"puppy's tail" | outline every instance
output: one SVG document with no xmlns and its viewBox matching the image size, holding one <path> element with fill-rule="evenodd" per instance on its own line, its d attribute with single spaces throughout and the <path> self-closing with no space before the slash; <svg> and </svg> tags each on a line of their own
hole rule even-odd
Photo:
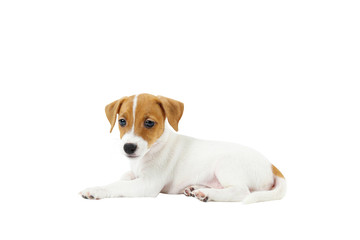
<svg viewBox="0 0 360 240">
<path fill-rule="evenodd" d="M 285 195 L 286 191 L 286 182 L 284 177 L 280 171 L 274 166 L 272 164 L 272 169 L 274 176 L 275 183 L 274 188 L 268 191 L 257 191 L 253 192 L 249 195 L 243 200 L 243 203 L 247 204 L 266 201 L 274 200 L 278 200 L 282 199 Z"/>
</svg>

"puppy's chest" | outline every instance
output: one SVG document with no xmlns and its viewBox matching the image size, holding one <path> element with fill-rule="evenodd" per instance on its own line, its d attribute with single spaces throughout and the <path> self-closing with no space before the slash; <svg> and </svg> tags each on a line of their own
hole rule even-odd
<svg viewBox="0 0 360 240">
<path fill-rule="evenodd" d="M 134 174 L 137 179 L 141 174 L 141 171 L 142 173 L 144 167 L 142 162 L 140 161 L 142 160 L 134 160 L 130 161 L 130 164 L 131 170 Z"/>
<path fill-rule="evenodd" d="M 136 178 L 140 177 L 145 175 L 149 177 L 154 177 L 154 175 L 157 175 L 158 171 L 157 163 L 156 165 L 153 160 L 154 159 L 148 159 L 142 158 L 144 159 L 135 160 L 131 160 L 130 163 L 131 170 L 134 174 Z"/>
</svg>

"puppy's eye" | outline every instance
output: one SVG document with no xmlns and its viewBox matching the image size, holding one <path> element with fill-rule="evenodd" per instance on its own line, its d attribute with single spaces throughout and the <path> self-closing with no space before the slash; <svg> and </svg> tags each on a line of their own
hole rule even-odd
<svg viewBox="0 0 360 240">
<path fill-rule="evenodd" d="M 119 125 L 122 127 L 126 126 L 126 120 L 124 119 L 119 119 Z"/>
<path fill-rule="evenodd" d="M 144 123 L 144 126 L 147 128 L 152 128 L 155 124 L 155 122 L 150 120 L 146 120 Z"/>
</svg>

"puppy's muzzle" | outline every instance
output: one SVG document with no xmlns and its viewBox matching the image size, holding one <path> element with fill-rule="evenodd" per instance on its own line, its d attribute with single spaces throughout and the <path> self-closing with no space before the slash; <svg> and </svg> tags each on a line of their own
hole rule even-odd
<svg viewBox="0 0 360 240">
<path fill-rule="evenodd" d="M 132 143 L 126 143 L 123 148 L 125 152 L 125 153 L 129 154 L 133 154 L 136 150 L 137 149 L 137 145 Z"/>
</svg>

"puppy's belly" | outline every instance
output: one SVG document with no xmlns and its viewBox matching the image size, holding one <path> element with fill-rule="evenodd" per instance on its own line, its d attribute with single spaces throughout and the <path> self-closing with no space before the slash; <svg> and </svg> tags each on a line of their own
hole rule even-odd
<svg viewBox="0 0 360 240">
<path fill-rule="evenodd" d="M 168 184 L 162 189 L 161 193 L 176 194 L 182 194 L 185 188 L 189 186 L 196 185 L 205 186 L 203 187 L 209 188 L 222 189 L 223 187 L 218 180 L 215 175 L 214 176 L 205 180 L 201 181 L 184 181 L 179 183 L 175 183 L 173 182 Z"/>
<path fill-rule="evenodd" d="M 212 178 L 208 181 L 205 182 L 204 185 L 210 188 L 222 189 L 223 187 L 220 183 L 215 175 L 214 174 L 213 178 Z"/>
</svg>

